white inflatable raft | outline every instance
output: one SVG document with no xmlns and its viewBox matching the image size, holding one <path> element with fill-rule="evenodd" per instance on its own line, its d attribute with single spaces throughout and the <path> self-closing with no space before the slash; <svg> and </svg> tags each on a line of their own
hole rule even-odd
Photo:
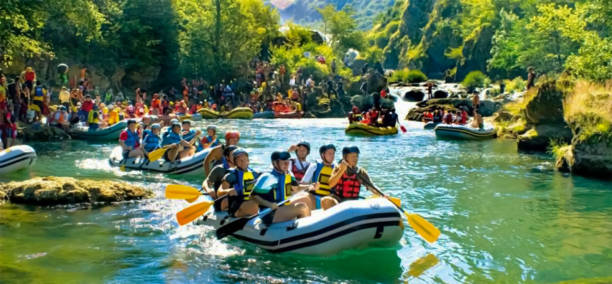
<svg viewBox="0 0 612 284">
<path fill-rule="evenodd" d="M 276 253 L 285 252 L 312 255 L 331 255 L 343 250 L 370 247 L 388 247 L 396 245 L 402 236 L 404 227 L 402 217 L 394 205 L 384 198 L 372 198 L 370 199 L 343 202 L 327 210 L 315 210 L 310 217 L 274 224 L 268 227 L 263 224 L 260 218 L 254 218 L 247 223 L 243 229 L 232 234 L 235 238 L 252 243 L 268 251 Z M 212 209 L 195 222 L 199 225 L 208 225 L 217 228 L 234 220 L 228 217 L 226 212 L 216 212 Z"/>
<path fill-rule="evenodd" d="M 474 128 L 470 127 L 466 125 L 460 125 L 438 124 L 434 129 L 436 136 L 440 138 L 454 139 L 465 140 L 482 140 L 495 138 L 496 132 L 494 128 L 490 127 L 482 129 Z"/>
<path fill-rule="evenodd" d="M 32 147 L 25 145 L 18 145 L 0 151 L 0 174 L 5 174 L 29 167 L 35 162 L 37 156 L 35 151 Z"/>
<path fill-rule="evenodd" d="M 119 146 L 114 148 L 110 155 L 109 162 L 111 166 L 120 167 L 127 169 L 148 171 L 161 173 L 174 174 L 194 174 L 203 175 L 203 163 L 210 150 L 209 148 L 196 153 L 193 156 L 171 162 L 166 161 L 163 157 L 153 162 L 148 161 L 147 159 L 135 158 L 129 158 L 125 160 L 123 158 L 122 148 Z"/>
</svg>

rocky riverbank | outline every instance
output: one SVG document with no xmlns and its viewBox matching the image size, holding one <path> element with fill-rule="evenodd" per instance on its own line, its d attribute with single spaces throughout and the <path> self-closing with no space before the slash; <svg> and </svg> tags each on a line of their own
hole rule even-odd
<svg viewBox="0 0 612 284">
<path fill-rule="evenodd" d="M 505 105 L 496 115 L 493 121 L 497 128 L 499 137 L 516 139 L 519 150 L 528 151 L 549 152 L 554 154 L 557 160 L 556 165 L 560 171 L 609 179 L 612 175 L 612 87 L 599 85 L 583 81 L 575 82 L 559 79 L 555 80 L 543 78 L 536 87 L 529 90 L 521 101 Z"/>
<path fill-rule="evenodd" d="M 9 182 L 0 184 L 0 202 L 5 201 L 22 204 L 43 205 L 75 204 L 80 203 L 95 203 L 100 202 L 107 203 L 120 201 L 137 200 L 152 197 L 152 192 L 139 186 L 135 186 L 124 182 L 108 181 L 100 181 L 85 179 L 77 179 L 69 177 L 37 177 L 25 181 Z"/>
<path fill-rule="evenodd" d="M 417 106 L 409 111 L 405 118 L 407 120 L 422 121 L 423 113 L 427 111 L 431 112 L 437 109 L 443 109 L 447 111 L 459 111 L 464 108 L 469 114 L 473 113 L 473 107 L 471 99 L 451 98 L 445 98 L 443 99 L 431 99 L 417 103 Z M 491 116 L 502 107 L 502 103 L 498 101 L 485 100 L 481 100 L 480 105 L 480 111 L 483 116 Z"/>
</svg>

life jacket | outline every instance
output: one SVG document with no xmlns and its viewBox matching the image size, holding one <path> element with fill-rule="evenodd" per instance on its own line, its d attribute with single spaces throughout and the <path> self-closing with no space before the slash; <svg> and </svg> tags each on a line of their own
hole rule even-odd
<svg viewBox="0 0 612 284">
<path fill-rule="evenodd" d="M 150 132 L 146 134 L 144 140 L 143 138 L 144 149 L 148 152 L 150 152 L 160 147 L 161 143 L 161 137 L 152 133 L 153 132 Z"/>
<path fill-rule="evenodd" d="M 242 196 L 243 200 L 249 200 L 253 191 L 256 179 L 252 171 L 249 168 L 246 172 L 238 169 L 234 169 L 230 171 L 235 175 L 237 180 L 236 184 L 234 184 L 234 188 L 238 195 L 238 196 Z"/>
<path fill-rule="evenodd" d="M 35 87 L 34 97 L 33 100 L 43 101 L 44 97 L 44 91 L 42 87 L 40 86 L 36 86 L 38 87 Z"/>
<path fill-rule="evenodd" d="M 206 148 L 218 146 L 220 144 L 218 140 L 219 139 L 213 139 L 213 137 L 211 136 L 207 136 L 202 139 L 201 139 L 200 143 L 203 145 L 205 144 L 209 144 Z"/>
<path fill-rule="evenodd" d="M 55 113 L 54 118 L 54 122 L 58 123 L 59 124 L 64 124 L 66 120 L 65 114 L 67 113 L 60 111 L 59 111 Z"/>
<path fill-rule="evenodd" d="M 31 71 L 27 71 L 24 76 L 26 81 L 33 81 L 35 77 L 35 72 Z"/>
<path fill-rule="evenodd" d="M 88 118 L 87 122 L 90 124 L 99 124 L 99 115 L 97 111 L 95 110 L 91 110 L 90 112 L 89 110 Z"/>
<path fill-rule="evenodd" d="M 302 168 L 301 170 L 297 167 L 297 163 L 299 163 L 299 160 L 297 159 L 291 159 L 292 164 L 292 168 L 291 171 L 296 179 L 300 182 L 303 178 L 307 169 L 307 166 Z M 309 163 L 307 162 L 306 162 L 307 164 Z"/>
<path fill-rule="evenodd" d="M 332 190 L 329 184 L 329 180 L 331 176 L 333 170 L 333 166 L 327 166 L 322 163 L 317 163 L 317 167 L 313 175 L 312 182 L 319 182 L 319 188 L 314 192 L 319 195 L 330 195 Z"/>
<path fill-rule="evenodd" d="M 286 174 L 280 173 L 274 170 L 270 173 L 277 178 L 277 185 L 274 190 L 272 190 L 267 194 L 261 196 L 266 200 L 277 203 L 288 199 L 290 195 L 290 191 L 285 190 L 290 187 L 292 181 L 292 177 L 290 174 Z"/>
<path fill-rule="evenodd" d="M 341 177 L 338 182 L 334 189 L 337 196 L 344 198 L 351 199 L 355 199 L 359 197 L 360 188 L 361 184 L 357 178 L 357 174 L 349 175 L 345 172 Z"/>
<path fill-rule="evenodd" d="M 135 147 L 139 145 L 139 137 L 138 132 L 132 132 L 128 129 L 124 130 L 127 134 L 127 138 L 124 143 L 126 144 L 124 145 L 131 147 Z"/>
</svg>

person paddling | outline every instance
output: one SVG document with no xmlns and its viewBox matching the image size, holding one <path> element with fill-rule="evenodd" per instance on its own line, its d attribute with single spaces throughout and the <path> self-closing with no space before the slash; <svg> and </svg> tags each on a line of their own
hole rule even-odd
<svg viewBox="0 0 612 284">
<path fill-rule="evenodd" d="M 259 204 L 251 197 L 256 180 L 260 174 L 249 168 L 249 154 L 244 150 L 239 148 L 231 152 L 232 158 L 235 164 L 235 168 L 230 170 L 223 178 L 221 186 L 218 190 L 218 196 L 228 195 L 228 198 L 223 200 L 220 206 L 221 210 L 227 210 L 229 215 L 233 217 L 240 217 L 251 216 L 258 213 L 259 209 Z"/>
<path fill-rule="evenodd" d="M 123 150 L 123 155 L 124 159 L 133 158 L 144 157 L 144 153 L 140 145 L 140 135 L 137 129 L 137 122 L 131 118 L 127 123 L 127 129 L 123 131 L 120 135 L 119 139 L 119 143 Z"/>
<path fill-rule="evenodd" d="M 205 175 L 209 174 L 211 169 L 211 164 L 214 166 L 223 163 L 223 151 L 224 147 L 227 147 L 233 145 L 237 145 L 240 139 L 240 133 L 237 131 L 230 131 L 225 134 L 225 146 L 222 145 L 212 148 L 204 161 L 204 165 Z"/>
<path fill-rule="evenodd" d="M 220 143 L 218 140 L 217 134 L 217 129 L 215 125 L 211 125 L 207 127 L 207 136 L 204 137 L 200 142 L 203 148 L 205 149 L 211 147 L 215 147 L 220 145 Z"/>
<path fill-rule="evenodd" d="M 342 161 L 334 170 L 330 178 L 329 183 L 333 190 L 333 196 L 332 206 L 344 201 L 351 200 L 355 200 L 359 198 L 361 184 L 378 196 L 380 194 L 373 185 L 373 183 L 365 169 L 357 166 L 359 154 L 360 153 L 359 148 L 355 146 L 350 147 L 344 147 L 342 151 L 343 155 Z"/>
<path fill-rule="evenodd" d="M 332 192 L 332 188 L 329 182 L 332 173 L 335 166 L 334 161 L 336 149 L 334 145 L 330 144 L 321 146 L 319 150 L 321 159 L 321 161 L 311 164 L 308 168 L 301 182 L 304 184 L 313 183 L 316 185 L 309 195 L 309 202 L 308 204 L 311 209 L 327 209 L 334 205 L 332 196 L 330 196 Z"/>
<path fill-rule="evenodd" d="M 146 132 L 143 139 L 143 147 L 146 153 L 149 153 L 157 149 L 161 148 L 161 142 L 162 140 L 160 136 L 161 128 L 160 124 L 156 123 L 154 123 L 151 127 L 150 131 Z"/>
<path fill-rule="evenodd" d="M 302 141 L 297 144 L 293 145 L 289 148 L 288 152 L 296 152 L 296 158 L 290 158 L 290 169 L 292 173 L 299 183 L 301 182 L 310 164 L 306 159 L 310 152 L 310 145 L 307 141 Z"/>
<path fill-rule="evenodd" d="M 218 198 L 217 192 L 222 182 L 224 177 L 231 169 L 235 167 L 233 161 L 231 154 L 235 150 L 239 147 L 232 145 L 227 147 L 223 151 L 224 158 L 223 159 L 223 163 L 215 166 L 207 177 L 202 184 L 202 188 L 214 199 Z"/>
<path fill-rule="evenodd" d="M 300 189 L 299 184 L 295 178 L 289 173 L 290 157 L 289 152 L 283 152 L 276 151 L 271 154 L 271 161 L 274 169 L 267 175 L 262 175 L 259 179 L 267 178 L 273 180 L 270 186 L 265 186 L 266 182 L 261 182 L 258 180 L 254 189 L 254 194 L 253 198 L 261 207 L 270 208 L 274 210 L 270 213 L 263 216 L 262 220 L 264 224 L 269 225 L 273 223 L 284 222 L 297 218 L 301 218 L 310 216 L 310 209 L 305 203 L 297 201 L 293 201 L 289 204 L 279 207 L 278 203 L 288 199 L 290 195 L 297 193 Z M 258 185 L 265 184 L 260 188 Z"/>
</svg>

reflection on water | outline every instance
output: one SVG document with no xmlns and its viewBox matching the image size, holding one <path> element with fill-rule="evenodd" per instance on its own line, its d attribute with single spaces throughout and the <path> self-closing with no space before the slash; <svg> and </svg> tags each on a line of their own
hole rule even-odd
<svg viewBox="0 0 612 284">
<path fill-rule="evenodd" d="M 109 166 L 106 160 L 114 144 L 91 144 L 79 141 L 40 143 L 33 144 L 40 157 L 30 172 L 20 172 L 0 177 L 0 181 L 21 180 L 33 176 L 59 175 L 98 179 L 108 178 L 137 183 L 153 190 L 157 196 L 150 200 L 101 207 L 77 206 L 46 208 L 11 205 L 0 206 L 0 282 L 72 281 L 79 282 L 117 281 L 162 282 L 293 282 L 307 280 L 318 282 L 392 282 L 404 280 L 412 282 L 553 282 L 571 279 L 610 276 L 609 267 L 612 262 L 611 236 L 612 210 L 611 183 L 576 177 L 564 177 L 553 170 L 552 160 L 548 156 L 518 154 L 512 141 L 457 142 L 436 140 L 433 132 L 424 130 L 420 123 L 404 122 L 409 132 L 395 136 L 366 138 L 344 136 L 346 121 L 342 119 L 297 120 L 209 121 L 218 125 L 221 130 L 240 129 L 242 136 L 241 145 L 249 149 L 253 168 L 260 170 L 269 170 L 269 153 L 305 139 L 313 145 L 312 159 L 317 158 L 317 147 L 332 142 L 338 147 L 357 144 L 361 149 L 360 164 L 366 168 L 375 182 L 388 193 L 401 198 L 405 209 L 418 213 L 441 229 L 442 235 L 437 243 L 429 245 L 407 226 L 403 240 L 394 248 L 347 252 L 331 257 L 307 257 L 291 254 L 271 254 L 230 237 L 219 242 L 210 228 L 195 226 L 178 227 L 173 215 L 188 205 L 185 201 L 163 199 L 163 187 L 171 182 L 199 186 L 203 177 L 186 177 L 136 172 L 122 172 Z"/>
</svg>

